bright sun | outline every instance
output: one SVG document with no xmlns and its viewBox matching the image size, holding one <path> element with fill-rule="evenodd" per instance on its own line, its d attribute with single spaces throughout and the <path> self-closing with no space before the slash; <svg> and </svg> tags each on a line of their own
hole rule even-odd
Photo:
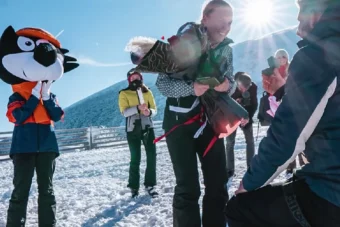
<svg viewBox="0 0 340 227">
<path fill-rule="evenodd" d="M 244 17 L 245 15 L 245 21 L 250 25 L 254 25 L 260 27 L 261 27 L 270 23 L 272 19 L 273 15 L 273 6 L 271 0 L 249 0 L 245 6 Z"/>
</svg>

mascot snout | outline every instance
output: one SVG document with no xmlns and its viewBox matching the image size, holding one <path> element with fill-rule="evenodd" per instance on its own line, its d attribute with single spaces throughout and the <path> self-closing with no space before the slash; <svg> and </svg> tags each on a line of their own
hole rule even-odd
<svg viewBox="0 0 340 227">
<path fill-rule="evenodd" d="M 41 43 L 35 48 L 33 57 L 38 63 L 46 67 L 47 67 L 55 63 L 57 58 L 57 51 L 51 44 L 47 43 Z"/>
</svg>

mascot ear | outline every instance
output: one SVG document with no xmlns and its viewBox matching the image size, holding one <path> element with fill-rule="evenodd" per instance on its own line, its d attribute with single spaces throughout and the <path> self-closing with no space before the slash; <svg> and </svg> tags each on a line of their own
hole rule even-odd
<svg viewBox="0 0 340 227">
<path fill-rule="evenodd" d="M 3 33 L 1 37 L 1 38 L 0 42 L 4 44 L 4 43 L 8 42 L 12 42 L 17 38 L 17 34 L 15 32 L 14 28 L 12 26 L 8 26 Z"/>
<path fill-rule="evenodd" d="M 79 64 L 77 63 L 67 63 L 65 64 L 64 65 L 64 73 L 68 72 L 75 69 L 75 68 L 79 67 Z"/>
<path fill-rule="evenodd" d="M 78 67 L 79 67 L 79 63 L 76 63 L 77 59 L 73 57 L 69 56 L 66 56 L 65 54 L 64 59 L 64 73 L 68 72 Z"/>
<path fill-rule="evenodd" d="M 56 50 L 61 54 L 64 56 L 63 69 L 64 67 L 64 73 L 68 72 L 75 69 L 75 68 L 79 67 L 79 63 L 77 63 L 77 59 L 73 57 L 66 55 L 65 54 L 69 52 L 69 50 L 64 48 L 60 48 Z"/>
<path fill-rule="evenodd" d="M 69 50 L 68 49 L 60 48 L 60 52 L 63 54 L 65 54 L 69 52 Z"/>
</svg>

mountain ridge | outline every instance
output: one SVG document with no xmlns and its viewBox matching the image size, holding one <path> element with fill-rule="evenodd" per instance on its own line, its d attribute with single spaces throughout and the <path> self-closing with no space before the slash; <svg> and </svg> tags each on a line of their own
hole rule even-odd
<svg viewBox="0 0 340 227">
<path fill-rule="evenodd" d="M 102 126 L 106 127 L 121 126 L 125 124 L 125 120 L 119 111 L 118 102 L 118 92 L 128 86 L 127 80 L 122 80 L 73 104 L 65 109 L 65 117 L 64 122 L 60 122 L 56 123 L 56 129 L 69 128 L 74 128 L 94 126 Z M 296 26 L 286 29 L 271 33 L 258 39 L 250 40 L 232 45 L 233 51 L 233 58 L 234 74 L 239 71 L 244 71 L 251 75 L 253 80 L 258 85 L 258 97 L 262 95 L 261 75 L 261 71 L 268 66 L 267 59 L 274 54 L 277 49 L 286 49 L 291 58 L 298 49 L 296 43 L 300 40 L 296 33 Z M 166 98 L 162 96 L 155 85 L 157 74 L 143 74 L 144 82 L 150 89 L 153 93 L 157 107 L 157 114 L 153 120 L 162 120 L 163 116 Z"/>
</svg>

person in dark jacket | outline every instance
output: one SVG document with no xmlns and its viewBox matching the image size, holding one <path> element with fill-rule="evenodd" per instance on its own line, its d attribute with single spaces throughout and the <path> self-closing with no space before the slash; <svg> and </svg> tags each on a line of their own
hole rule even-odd
<svg viewBox="0 0 340 227">
<path fill-rule="evenodd" d="M 228 193 L 226 188 L 226 184 L 228 179 L 226 167 L 225 147 L 223 139 L 218 139 L 212 146 L 211 141 L 215 137 L 215 133 L 209 122 L 204 123 L 205 121 L 202 114 L 202 105 L 199 98 L 209 89 L 209 85 L 205 85 L 195 81 L 187 81 L 170 78 L 168 75 L 160 74 L 157 79 L 156 85 L 162 95 L 167 97 L 163 123 L 163 129 L 167 132 L 166 137 L 166 141 L 173 166 L 176 179 L 175 191 L 173 201 L 173 226 L 178 227 L 191 227 L 202 226 L 226 227 L 226 219 L 223 213 L 225 205 L 228 200 Z M 216 91 L 221 92 L 225 92 L 230 95 L 235 91 L 236 85 L 233 78 L 232 49 L 229 45 L 232 41 L 226 37 L 231 27 L 232 15 L 232 8 L 226 1 L 214 1 L 209 2 L 203 9 L 202 22 L 207 29 L 209 37 L 209 45 L 211 46 L 214 57 L 219 60 L 218 64 L 222 73 L 223 71 L 224 82 L 212 88 Z M 197 157 L 198 157 L 201 163 L 205 188 L 205 194 L 203 200 L 202 221 L 198 202 L 201 194 Z M 188 28 L 186 25 L 183 29 L 179 29 L 178 34 L 185 32 Z M 204 152 L 211 145 L 211 150 L 203 157 Z M 187 25 L 193 27 L 193 23 Z"/>
<path fill-rule="evenodd" d="M 10 154 L 14 165 L 14 189 L 10 198 L 6 226 L 10 227 L 25 226 L 27 204 L 34 171 L 36 171 L 38 187 L 38 218 L 39 226 L 56 226 L 56 202 L 53 187 L 53 177 L 56 163 L 56 159 L 59 155 L 59 151 L 53 123 L 58 121 L 63 117 L 64 113 L 57 103 L 56 96 L 50 92 L 52 82 L 60 78 L 66 72 L 78 67 L 78 63 L 68 63 L 69 60 L 73 61 L 77 59 L 64 55 L 68 50 L 62 49 L 58 40 L 49 33 L 41 29 L 35 28 L 24 28 L 16 32 L 10 25 L 4 32 L 0 41 L 0 78 L 5 82 L 12 85 L 13 94 L 9 98 L 7 114 L 9 121 L 15 125 L 13 132 Z"/>
<path fill-rule="evenodd" d="M 282 78 L 284 78 L 286 81 L 288 74 L 288 70 L 290 62 L 289 55 L 287 51 L 283 49 L 280 49 L 275 52 L 275 58 L 279 61 L 280 65 L 279 69 L 278 67 L 278 72 Z M 297 165 L 297 161 L 295 160 L 293 160 L 288 166 L 286 170 L 287 175 L 288 174 L 292 174 Z M 304 155 L 305 154 L 301 153 L 298 155 L 298 159 L 300 167 L 301 167 L 305 164 L 304 161 Z M 275 101 L 280 102 L 281 99 L 278 99 Z"/>
<path fill-rule="evenodd" d="M 249 167 L 251 161 L 255 153 L 255 149 L 253 131 L 253 126 L 252 128 L 253 121 L 253 117 L 256 111 L 258 106 L 257 93 L 257 88 L 256 84 L 252 82 L 250 75 L 244 72 L 239 72 L 235 74 L 235 80 L 237 84 L 237 88 L 235 92 L 231 97 L 238 102 L 247 110 L 249 117 L 249 122 L 245 123 L 241 128 L 244 134 L 246 142 L 246 161 L 247 167 Z M 235 141 L 237 130 L 230 135 L 226 139 L 226 146 L 227 168 L 229 177 L 233 176 L 235 171 L 234 152 Z"/>
<path fill-rule="evenodd" d="M 152 118 L 157 114 L 157 110 L 154 98 L 151 90 L 146 87 L 143 83 L 143 79 L 142 74 L 135 72 L 133 69 L 128 72 L 128 80 L 129 86 L 119 92 L 119 110 L 126 119 L 126 127 L 127 139 L 131 155 L 128 186 L 131 190 L 132 196 L 133 198 L 139 195 L 140 179 L 140 171 L 139 171 L 141 159 L 141 144 L 142 140 L 146 151 L 147 163 L 144 181 L 144 185 L 146 190 L 151 197 L 154 197 L 158 195 L 154 187 L 156 184 L 156 147 L 153 141 L 155 137 Z M 139 95 L 137 89 L 141 89 Z"/>
<path fill-rule="evenodd" d="M 226 208 L 226 213 L 229 227 L 248 226 L 320 226 L 334 227 L 339 226 L 340 220 L 340 115 L 340 35 L 340 25 L 339 21 L 340 5 L 339 0 L 298 0 L 300 9 L 298 18 L 299 22 L 298 35 L 304 39 L 297 44 L 300 48 L 291 62 L 287 83 L 279 90 L 273 89 L 274 93 L 279 92 L 284 95 L 266 136 L 260 143 L 258 153 L 253 159 L 250 167 L 244 176 L 236 195 L 229 202 Z M 300 169 L 295 171 L 293 178 L 282 184 L 269 185 L 291 162 L 297 155 L 304 150 L 308 163 Z M 276 89 L 278 84 L 272 84 Z"/>
</svg>

